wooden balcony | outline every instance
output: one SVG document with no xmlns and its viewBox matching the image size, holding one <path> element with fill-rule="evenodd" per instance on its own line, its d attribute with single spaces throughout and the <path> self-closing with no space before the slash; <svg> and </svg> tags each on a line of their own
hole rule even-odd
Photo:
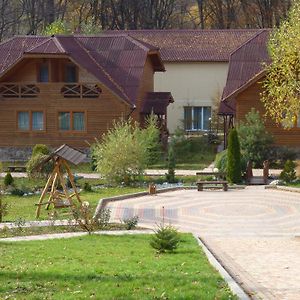
<svg viewBox="0 0 300 300">
<path fill-rule="evenodd" d="M 30 84 L 10 83 L 3 83 L 1 84 L 0 85 L 0 95 L 4 98 L 32 98 L 37 97 L 40 92 L 40 89 L 34 84 Z"/>
<path fill-rule="evenodd" d="M 98 98 L 102 92 L 101 88 L 97 84 L 93 83 L 64 83 L 60 82 L 54 83 L 55 82 L 45 83 L 20 83 L 12 82 L 8 83 L 7 82 L 3 83 L 0 83 L 0 96 L 2 99 L 11 98 L 35 98 L 42 94 L 43 96 L 50 95 L 59 95 L 65 98 Z"/>
<path fill-rule="evenodd" d="M 82 84 L 66 84 L 62 87 L 61 92 L 62 95 L 66 98 L 98 98 L 102 91 L 96 84 L 91 84 L 86 83 Z"/>
</svg>

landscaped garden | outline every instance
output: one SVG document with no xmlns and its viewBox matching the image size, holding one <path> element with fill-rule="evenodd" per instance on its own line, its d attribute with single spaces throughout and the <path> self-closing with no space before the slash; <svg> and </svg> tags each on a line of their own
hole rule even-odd
<svg viewBox="0 0 300 300">
<path fill-rule="evenodd" d="M 173 253 L 158 254 L 149 245 L 150 235 L 124 236 L 100 236 L 96 235 L 67 239 L 27 242 L 7 243 L 1 242 L 0 298 L 9 299 L 147 299 L 236 299 L 231 293 L 227 285 L 217 271 L 213 269 L 192 235 L 186 234 L 180 236 L 181 240 L 179 248 Z"/>
</svg>

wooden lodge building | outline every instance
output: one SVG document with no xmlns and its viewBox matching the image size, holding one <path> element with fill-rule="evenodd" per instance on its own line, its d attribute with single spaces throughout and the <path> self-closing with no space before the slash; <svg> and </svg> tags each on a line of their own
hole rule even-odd
<svg viewBox="0 0 300 300">
<path fill-rule="evenodd" d="M 261 30 L 235 51 L 231 54 L 229 62 L 229 67 L 227 79 L 220 104 L 219 113 L 225 120 L 224 134 L 225 144 L 226 146 L 226 136 L 230 127 L 234 124 L 245 119 L 245 115 L 254 107 L 260 114 L 263 118 L 265 111 L 260 97 L 262 90 L 262 83 L 265 77 L 265 70 L 264 65 L 271 63 L 268 53 L 267 45 L 271 30 L 265 30 Z M 294 127 L 288 130 L 284 129 L 281 125 L 277 125 L 268 117 L 265 121 L 266 130 L 274 136 L 275 145 L 280 146 L 287 146 L 296 148 L 300 148 L 300 120 L 296 123 Z"/>
<path fill-rule="evenodd" d="M 10 154 L 14 153 L 13 159 L 20 159 L 24 153 L 24 149 L 28 149 L 27 156 L 33 144 L 42 143 L 54 147 L 65 144 L 80 148 L 87 148 L 87 142 L 93 142 L 96 137 L 100 137 L 112 124 L 115 119 L 131 117 L 138 122 L 143 123 L 145 116 L 153 112 L 159 116 L 163 130 L 166 121 L 167 107 L 173 100 L 170 91 L 154 93 L 154 72 L 161 72 L 165 70 L 158 48 L 133 38 L 127 35 L 102 35 L 100 36 L 17 36 L 0 44 L 0 158 L 10 159 Z M 19 154 L 17 149 L 22 149 Z"/>
</svg>

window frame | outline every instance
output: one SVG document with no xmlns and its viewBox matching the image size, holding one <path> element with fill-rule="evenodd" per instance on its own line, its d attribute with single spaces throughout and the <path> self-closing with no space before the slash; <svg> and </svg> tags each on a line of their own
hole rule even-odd
<svg viewBox="0 0 300 300">
<path fill-rule="evenodd" d="M 62 134 L 65 133 L 70 134 L 68 133 L 77 134 L 87 133 L 87 111 L 85 110 L 63 110 L 61 109 L 57 111 L 57 131 Z M 73 121 L 73 114 L 76 113 L 83 113 L 84 115 L 84 130 L 78 131 L 80 130 L 74 130 Z M 70 130 L 62 130 L 60 129 L 59 118 L 59 114 L 62 113 L 70 113 Z"/>
<path fill-rule="evenodd" d="M 63 78 L 65 83 L 71 84 L 74 83 L 78 83 L 79 78 L 79 74 L 77 65 L 73 63 L 69 62 L 64 65 L 64 78 Z M 75 69 L 75 81 L 72 82 L 68 81 L 67 80 L 67 68 L 69 67 L 74 67 Z"/>
<path fill-rule="evenodd" d="M 30 132 L 31 133 L 42 133 L 46 132 L 46 114 L 44 110 L 28 110 L 24 109 L 24 110 L 21 109 L 16 111 L 16 128 L 17 132 L 26 133 Z M 19 122 L 18 117 L 20 112 L 27 112 L 29 115 L 29 129 L 27 130 L 23 130 L 19 128 Z M 43 115 L 43 129 L 41 130 L 34 130 L 33 127 L 33 119 L 32 115 L 36 112 L 41 112 Z"/>
<path fill-rule="evenodd" d="M 204 119 L 204 108 L 210 108 L 210 119 L 212 115 L 212 107 L 210 106 L 184 106 L 184 130 L 187 132 L 207 132 L 211 129 L 209 127 L 206 129 L 204 129 L 205 120 Z M 195 109 L 198 109 L 196 108 L 201 108 L 201 128 L 195 128 L 194 126 L 195 122 L 194 118 L 195 114 Z M 186 124 L 185 113 L 186 109 L 191 109 L 191 119 L 189 123 L 191 124 L 191 128 L 189 129 L 185 128 L 187 127 Z"/>
<path fill-rule="evenodd" d="M 48 61 L 39 62 L 37 65 L 37 82 L 41 84 L 46 84 L 51 82 L 51 65 L 49 61 L 47 60 Z M 41 68 L 43 65 L 47 65 L 48 71 L 48 81 L 41 81 Z"/>
</svg>

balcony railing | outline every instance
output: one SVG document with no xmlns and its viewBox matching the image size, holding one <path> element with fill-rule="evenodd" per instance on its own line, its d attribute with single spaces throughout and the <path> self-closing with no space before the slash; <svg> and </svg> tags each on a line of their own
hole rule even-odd
<svg viewBox="0 0 300 300">
<path fill-rule="evenodd" d="M 61 82 L 53 83 L 55 82 L 47 83 L 26 83 L 7 82 L 3 83 L 0 83 L 0 98 L 34 98 L 39 96 L 39 94 L 43 95 L 56 94 L 61 95 L 65 98 L 98 98 L 102 92 L 101 88 L 97 84 L 93 83 L 65 83 Z"/>
<path fill-rule="evenodd" d="M 62 87 L 61 92 L 62 95 L 66 98 L 98 98 L 102 91 L 96 84 L 89 84 L 85 83 L 87 84 L 66 84 Z"/>
<path fill-rule="evenodd" d="M 1 84 L 0 87 L 0 93 L 2 97 L 7 98 L 32 98 L 37 97 L 40 92 L 40 89 L 34 84 L 26 84 L 28 85 L 22 84 L 17 84 L 13 83 L 11 84 Z"/>
</svg>

